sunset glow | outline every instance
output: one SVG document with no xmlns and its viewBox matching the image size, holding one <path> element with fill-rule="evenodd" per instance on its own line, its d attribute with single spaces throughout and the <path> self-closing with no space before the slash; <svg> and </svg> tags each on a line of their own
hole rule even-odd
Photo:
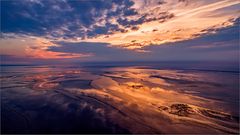
<svg viewBox="0 0 240 135">
<path fill-rule="evenodd" d="M 96 57 L 97 55 L 95 51 L 85 53 L 83 52 L 77 54 L 69 52 L 58 52 L 50 51 L 51 46 L 59 46 L 59 42 L 82 43 L 80 42 L 101 43 L 108 44 L 106 49 L 109 48 L 121 48 L 140 53 L 147 53 L 153 51 L 146 48 L 148 46 L 154 46 L 177 43 L 180 41 L 185 41 L 190 40 L 209 34 L 215 34 L 220 29 L 226 28 L 235 25 L 233 21 L 238 18 L 240 1 L 230 0 L 217 1 L 213 0 L 209 1 L 183 1 L 171 0 L 167 1 L 149 0 L 139 0 L 128 3 L 130 4 L 126 6 L 129 8 L 129 14 L 125 15 L 121 13 L 109 16 L 109 14 L 117 12 L 118 9 L 116 4 L 112 3 L 111 10 L 105 9 L 98 13 L 102 14 L 92 19 L 97 22 L 86 26 L 79 25 L 73 26 L 75 22 L 68 22 L 64 23 L 50 31 L 44 27 L 40 26 L 43 31 L 47 34 L 41 34 L 40 36 L 36 36 L 35 31 L 31 32 L 19 32 L 9 31 L 4 27 L 8 25 L 3 22 L 2 27 L 3 29 L 2 34 L 4 38 L 1 39 L 2 48 L 0 53 L 3 55 L 10 55 L 23 56 L 43 59 L 50 58 L 48 59 L 56 58 L 60 59 L 69 58 Z M 59 14 L 65 10 L 72 13 L 74 9 L 66 3 L 65 9 L 60 10 L 61 2 L 51 7 L 53 11 Z M 24 4 L 28 8 L 32 8 L 33 5 L 45 7 L 43 2 L 35 0 Z M 33 19 L 39 19 L 35 16 L 31 16 L 31 13 L 26 13 L 24 10 L 19 17 Z M 92 15 L 95 15 L 96 8 L 93 7 L 90 11 Z M 85 31 L 85 36 L 77 34 L 82 31 Z M 77 27 L 71 32 L 70 27 Z M 8 11 L 4 11 L 3 15 L 7 14 Z M 65 35 L 69 34 L 68 31 L 72 34 L 66 37 Z M 80 23 L 78 18 L 75 23 Z M 94 29 L 97 33 L 91 33 Z M 14 52 L 13 47 L 18 48 Z M 33 28 L 39 26 L 28 26 Z M 12 47 L 6 45 L 10 43 Z M 2 3 L 3 7 L 6 3 Z M 32 37 L 29 39 L 29 34 Z"/>
<path fill-rule="evenodd" d="M 1 9 L 0 68 L 0 86 L 1 134 L 158 134 L 240 134 L 239 124 L 240 56 L 239 44 L 240 18 L 240 0 L 235 0 L 0 0 Z"/>
</svg>

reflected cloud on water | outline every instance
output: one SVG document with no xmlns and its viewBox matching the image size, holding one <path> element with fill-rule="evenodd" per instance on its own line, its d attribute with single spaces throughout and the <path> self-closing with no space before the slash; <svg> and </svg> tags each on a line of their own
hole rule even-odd
<svg viewBox="0 0 240 135">
<path fill-rule="evenodd" d="M 25 127 L 18 127 L 23 132 L 33 133 L 40 130 L 44 133 L 58 132 L 62 133 L 70 131 L 74 133 L 84 132 L 89 133 L 188 133 L 238 133 L 238 126 L 239 122 L 238 111 L 238 89 L 237 85 L 227 84 L 227 82 L 237 82 L 237 78 L 238 74 L 216 73 L 208 73 L 200 71 L 168 70 L 162 70 L 140 67 L 125 67 L 101 68 L 93 70 L 89 70 L 82 68 L 58 68 L 37 67 L 33 68 L 24 68 L 29 70 L 28 71 L 14 77 L 6 72 L 1 76 L 2 111 L 4 118 L 5 125 L 3 128 L 6 132 L 10 132 L 12 128 L 11 124 L 19 125 L 21 123 L 25 123 Z M 222 78 L 229 79 L 222 84 Z"/>
</svg>

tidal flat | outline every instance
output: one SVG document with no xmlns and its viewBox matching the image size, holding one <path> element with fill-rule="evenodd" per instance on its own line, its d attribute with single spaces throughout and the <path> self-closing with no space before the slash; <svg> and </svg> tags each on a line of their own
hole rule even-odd
<svg viewBox="0 0 240 135">
<path fill-rule="evenodd" d="M 230 133 L 239 133 L 239 76 L 239 72 L 226 72 L 211 70 L 191 70 L 167 68 L 154 68 L 147 66 L 114 66 L 74 67 L 38 66 L 6 66 L 1 68 L 1 123 L 2 133 L 150 133 L 169 133 L 173 134 L 182 133 L 211 133 L 215 134 Z"/>
</svg>

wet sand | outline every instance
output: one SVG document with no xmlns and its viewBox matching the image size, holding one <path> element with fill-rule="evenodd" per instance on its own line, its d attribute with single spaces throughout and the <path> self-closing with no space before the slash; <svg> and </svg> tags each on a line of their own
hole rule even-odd
<svg viewBox="0 0 240 135">
<path fill-rule="evenodd" d="M 119 67 L 107 68 L 103 67 L 94 70 L 94 72 L 79 68 L 72 68 L 58 71 L 54 69 L 35 69 L 25 73 L 19 71 L 13 74 L 6 71 L 2 74 L 1 79 L 2 125 L 3 133 L 171 133 L 175 134 L 180 133 L 211 133 L 215 134 L 230 133 L 239 133 L 239 126 L 238 107 L 239 101 L 237 80 L 238 82 L 238 73 L 222 73 L 198 71 L 168 70 L 133 67 Z"/>
</svg>

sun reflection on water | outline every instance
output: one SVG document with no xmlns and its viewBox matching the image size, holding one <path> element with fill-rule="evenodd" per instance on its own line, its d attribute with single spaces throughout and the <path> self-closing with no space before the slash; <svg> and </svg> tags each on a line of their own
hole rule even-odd
<svg viewBox="0 0 240 135">
<path fill-rule="evenodd" d="M 217 82 L 205 81 L 204 74 L 198 73 L 188 73 L 178 70 L 168 70 L 146 69 L 133 67 L 126 68 L 109 68 L 104 70 L 107 71 L 97 75 L 89 71 L 77 70 L 66 70 L 61 72 L 46 68 L 35 69 L 34 73 L 25 75 L 14 79 L 17 80 L 21 80 L 26 83 L 25 87 L 34 91 L 28 94 L 30 96 L 39 96 L 35 94 L 41 91 L 48 91 L 49 94 L 45 97 L 51 99 L 53 95 L 56 100 L 50 102 L 60 102 L 64 101 L 64 107 L 68 106 L 68 99 L 78 100 L 80 102 L 84 101 L 86 106 L 95 106 L 95 112 L 101 113 L 105 117 L 123 128 L 127 129 L 133 133 L 237 133 L 238 131 L 239 118 L 233 115 L 233 113 L 228 111 L 230 108 L 229 103 L 209 98 L 201 94 L 204 90 L 198 90 L 205 86 L 212 88 L 218 88 L 220 93 L 220 85 L 216 85 Z M 56 93 L 63 95 L 66 99 L 56 98 Z M 179 88 L 189 88 L 185 91 Z M 7 82 L 15 80 L 6 80 L 3 83 Z M 191 85 L 196 85 L 196 87 L 191 87 Z M 99 103 L 103 107 L 98 107 Z"/>
</svg>

